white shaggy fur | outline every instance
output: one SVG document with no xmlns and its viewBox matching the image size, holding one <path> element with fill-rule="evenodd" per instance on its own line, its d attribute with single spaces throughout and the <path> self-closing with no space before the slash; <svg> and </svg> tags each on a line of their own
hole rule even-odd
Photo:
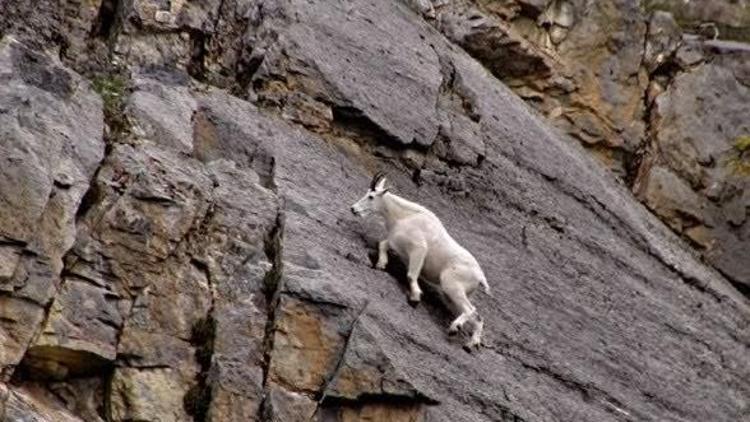
<svg viewBox="0 0 750 422">
<path fill-rule="evenodd" d="M 407 276 L 410 286 L 409 300 L 416 303 L 420 301 L 422 293 L 418 281 L 421 275 L 423 280 L 435 285 L 458 315 L 449 327 L 449 333 L 454 334 L 467 322 L 471 321 L 474 327 L 470 340 L 465 344 L 468 349 L 480 346 L 483 327 L 483 321 L 467 297 L 480 283 L 488 294 L 490 290 L 483 272 L 475 258 L 450 236 L 439 219 L 430 211 L 422 206 L 391 193 L 385 187 L 386 179 L 379 173 L 373 180 L 367 193 L 350 208 L 355 215 L 363 216 L 374 213 L 384 218 L 388 233 L 387 238 L 379 242 L 376 268 L 384 269 L 387 264 L 389 249 L 393 250 L 408 267 Z"/>
</svg>

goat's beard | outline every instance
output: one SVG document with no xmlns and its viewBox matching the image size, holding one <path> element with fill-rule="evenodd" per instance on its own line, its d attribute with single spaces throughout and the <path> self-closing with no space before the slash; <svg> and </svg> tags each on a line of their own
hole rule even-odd
<svg viewBox="0 0 750 422">
<path fill-rule="evenodd" d="M 358 211 L 355 213 L 357 217 L 364 218 L 370 216 L 374 211 L 370 209 L 363 209 L 365 210 Z"/>
</svg>

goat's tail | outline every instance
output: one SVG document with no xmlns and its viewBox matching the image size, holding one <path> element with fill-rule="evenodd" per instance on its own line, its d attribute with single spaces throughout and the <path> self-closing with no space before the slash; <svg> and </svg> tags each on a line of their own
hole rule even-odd
<svg viewBox="0 0 750 422">
<path fill-rule="evenodd" d="M 485 277 L 482 277 L 480 281 L 483 287 L 486 294 L 490 295 L 491 292 L 490 287 Z"/>
</svg>

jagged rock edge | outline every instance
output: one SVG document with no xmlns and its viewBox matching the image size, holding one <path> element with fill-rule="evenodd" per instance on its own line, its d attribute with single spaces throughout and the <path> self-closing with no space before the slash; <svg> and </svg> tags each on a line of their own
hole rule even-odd
<svg viewBox="0 0 750 422">
<path fill-rule="evenodd" d="M 14 370 L 21 366 L 26 358 L 30 350 L 39 338 L 49 319 L 51 308 L 57 297 L 64 285 L 64 275 L 69 272 L 69 263 L 71 254 L 75 248 L 75 238 L 77 238 L 78 224 L 81 219 L 90 206 L 88 202 L 90 199 L 89 195 L 93 195 L 96 190 L 96 181 L 100 171 L 106 163 L 112 149 L 107 139 L 108 126 L 107 117 L 103 112 L 104 123 L 103 128 L 102 139 L 105 144 L 104 152 L 88 182 L 88 188 L 80 198 L 74 214 L 74 222 L 76 226 L 76 236 L 74 236 L 74 241 L 62 255 L 61 259 L 63 265 L 59 274 L 56 275 L 57 281 L 54 292 L 49 300 L 47 304 L 40 304 L 24 297 L 19 299 L 27 300 L 36 305 L 44 308 L 44 316 L 40 323 L 36 328 L 34 334 L 26 345 L 24 353 L 16 366 Z M 48 202 L 41 214 L 43 216 L 48 206 Z M 118 342 L 120 333 L 122 327 L 118 331 Z M 4 37 L 0 33 L 0 40 Z M 54 189 L 49 193 L 52 195 Z M 58 58 L 62 61 L 62 57 Z"/>
</svg>

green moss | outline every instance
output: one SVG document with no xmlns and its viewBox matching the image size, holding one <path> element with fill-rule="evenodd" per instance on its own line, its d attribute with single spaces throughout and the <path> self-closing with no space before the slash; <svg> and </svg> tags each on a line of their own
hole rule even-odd
<svg viewBox="0 0 750 422">
<path fill-rule="evenodd" d="M 745 152 L 750 151 L 750 135 L 742 135 L 735 138 L 733 145 L 734 149 L 741 153 Z"/>
<path fill-rule="evenodd" d="M 100 94 L 104 102 L 105 109 L 116 109 L 121 105 L 126 92 L 127 84 L 125 80 L 115 75 L 97 75 L 92 80 L 92 84 L 95 91 Z"/>
<path fill-rule="evenodd" d="M 732 143 L 732 148 L 729 155 L 728 164 L 734 173 L 738 175 L 750 175 L 750 135 L 741 135 L 734 139 Z"/>
<path fill-rule="evenodd" d="M 93 77 L 91 81 L 94 89 L 102 98 L 104 111 L 105 120 L 110 130 L 109 137 L 115 139 L 121 138 L 128 130 L 129 126 L 124 113 L 125 101 L 128 91 L 128 84 L 126 79 L 116 74 L 101 74 Z"/>
</svg>

